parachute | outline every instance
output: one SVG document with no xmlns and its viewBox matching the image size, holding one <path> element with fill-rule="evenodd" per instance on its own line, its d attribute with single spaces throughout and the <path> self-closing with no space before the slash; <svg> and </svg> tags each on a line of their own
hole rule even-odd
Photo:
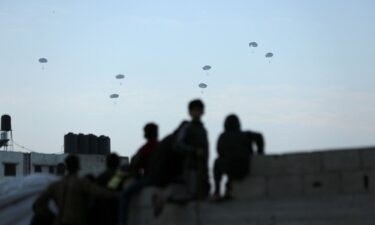
<svg viewBox="0 0 375 225">
<path fill-rule="evenodd" d="M 210 65 L 206 65 L 201 68 L 206 71 L 207 71 L 211 69 L 212 67 Z"/>
<path fill-rule="evenodd" d="M 38 62 L 39 60 L 39 63 L 44 64 L 48 62 L 49 61 L 45 58 L 39 58 Z M 44 66 L 42 66 L 42 70 L 44 70 Z"/>
<path fill-rule="evenodd" d="M 250 48 L 252 48 L 252 53 L 254 53 L 254 48 L 258 47 L 258 46 L 257 42 L 250 42 L 249 45 Z"/>
<path fill-rule="evenodd" d="M 274 54 L 270 52 L 269 52 L 267 53 L 266 53 L 265 57 L 268 58 L 269 58 L 269 64 L 271 62 L 271 58 L 272 58 Z"/>
<path fill-rule="evenodd" d="M 46 63 L 49 61 L 45 58 L 39 58 L 38 62 L 39 60 L 39 63 Z"/>
<path fill-rule="evenodd" d="M 208 87 L 208 85 L 204 83 L 201 83 L 197 86 L 200 86 L 198 87 L 204 89 Z"/>
<path fill-rule="evenodd" d="M 111 94 L 110 97 L 112 99 L 114 99 L 119 98 L 119 94 Z"/>
<path fill-rule="evenodd" d="M 116 79 L 124 79 L 125 77 L 126 76 L 122 74 L 118 74 L 117 76 L 116 74 Z"/>
<path fill-rule="evenodd" d="M 120 85 L 122 85 L 122 84 L 121 80 L 125 78 L 125 75 L 121 74 L 119 74 L 114 77 L 119 80 L 120 80 Z"/>
<path fill-rule="evenodd" d="M 29 225 L 32 218 L 34 214 L 32 208 L 32 206 L 35 200 L 44 189 L 51 183 L 60 179 L 59 177 L 47 174 L 35 174 L 22 177 L 12 177 L 6 178 L 0 181 L 0 214 L 1 224 L 6 225 Z"/>
</svg>

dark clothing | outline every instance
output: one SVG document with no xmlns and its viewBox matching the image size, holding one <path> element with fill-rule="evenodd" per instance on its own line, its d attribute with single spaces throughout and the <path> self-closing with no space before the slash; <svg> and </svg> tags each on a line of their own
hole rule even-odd
<svg viewBox="0 0 375 225">
<path fill-rule="evenodd" d="M 150 185 L 150 177 L 149 179 L 150 171 L 150 163 L 151 157 L 155 150 L 158 143 L 157 139 L 151 139 L 146 144 L 141 147 L 133 158 L 131 164 L 132 169 L 136 174 L 138 178 L 131 181 L 129 185 L 127 185 L 121 193 L 119 198 L 118 217 L 118 222 L 121 222 L 123 224 L 127 224 L 128 220 L 129 208 L 129 204 L 133 196 L 147 186 Z"/>
<path fill-rule="evenodd" d="M 150 181 L 151 185 L 158 187 L 165 187 L 170 184 L 176 181 L 183 173 L 183 165 L 184 159 L 183 155 L 177 152 L 174 148 L 176 140 L 180 130 L 190 122 L 183 121 L 175 131 L 164 138 L 160 141 L 153 152 L 151 156 L 150 165 Z"/>
<path fill-rule="evenodd" d="M 98 176 L 97 181 L 98 184 L 102 187 L 107 187 L 108 183 L 116 173 L 118 171 L 115 169 L 108 169 L 106 170 Z"/>
<path fill-rule="evenodd" d="M 37 213 L 51 212 L 48 208 L 48 204 L 50 200 L 54 201 L 59 209 L 59 213 L 54 223 L 56 225 L 72 224 L 79 225 L 84 225 L 88 224 L 88 203 L 91 197 L 108 198 L 115 198 L 116 195 L 92 183 L 85 179 L 77 177 L 76 175 L 68 175 L 61 180 L 53 183 L 39 196 L 34 204 L 34 211 Z"/>
<path fill-rule="evenodd" d="M 118 206 L 117 205 L 117 199 L 103 199 L 95 198 L 93 201 L 93 205 L 91 210 L 92 218 L 91 216 L 92 221 L 89 221 L 94 225 L 116 225 L 117 223 L 117 218 L 116 220 Z M 102 187 L 114 193 L 115 193 L 115 191 L 108 188 L 109 181 L 114 177 L 116 173 L 116 169 L 107 169 L 107 170 L 100 174 L 97 179 L 97 183 Z"/>
<path fill-rule="evenodd" d="M 245 177 L 249 172 L 250 166 L 250 158 L 253 153 L 253 144 L 255 143 L 257 147 L 258 154 L 264 154 L 264 143 L 263 136 L 259 133 L 249 131 L 245 132 L 242 132 L 238 130 L 233 130 L 231 131 L 227 131 L 220 135 L 217 146 L 217 150 L 219 156 L 214 165 L 214 174 L 215 180 L 220 180 L 223 174 L 227 174 L 231 179 L 241 179 Z"/>
<path fill-rule="evenodd" d="M 209 182 L 208 169 L 209 147 L 207 133 L 206 129 L 204 127 L 202 122 L 198 121 L 191 121 L 193 122 L 186 123 L 179 131 L 176 138 L 174 149 L 177 153 L 183 156 L 184 166 L 184 175 L 189 176 L 192 183 L 196 183 L 193 191 L 192 189 L 192 197 L 201 199 L 206 197 L 209 193 L 210 187 Z M 191 179 L 195 179 L 194 181 Z"/>
<path fill-rule="evenodd" d="M 132 159 L 131 166 L 133 170 L 138 176 L 142 176 L 147 177 L 149 174 L 149 170 L 150 158 L 158 143 L 159 142 L 155 139 L 150 139 L 146 144 L 141 147 Z"/>
</svg>

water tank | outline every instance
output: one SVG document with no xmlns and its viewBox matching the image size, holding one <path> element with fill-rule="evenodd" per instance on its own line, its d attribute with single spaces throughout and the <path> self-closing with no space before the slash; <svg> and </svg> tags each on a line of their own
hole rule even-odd
<svg viewBox="0 0 375 225">
<path fill-rule="evenodd" d="M 98 149 L 98 137 L 96 135 L 90 134 L 88 135 L 89 141 L 89 154 L 99 154 Z"/>
<path fill-rule="evenodd" d="M 64 136 L 64 153 L 71 154 L 77 153 L 78 151 L 78 136 L 76 134 L 72 133 L 69 133 Z"/>
<path fill-rule="evenodd" d="M 105 155 L 110 154 L 110 138 L 106 136 L 102 135 L 98 138 L 98 150 L 99 154 L 101 154 Z"/>
<path fill-rule="evenodd" d="M 89 152 L 89 140 L 88 135 L 80 134 L 78 134 L 78 152 L 76 153 L 81 154 L 88 154 Z"/>
<path fill-rule="evenodd" d="M 11 117 L 8 115 L 3 115 L 1 118 L 1 131 L 11 131 Z"/>
</svg>

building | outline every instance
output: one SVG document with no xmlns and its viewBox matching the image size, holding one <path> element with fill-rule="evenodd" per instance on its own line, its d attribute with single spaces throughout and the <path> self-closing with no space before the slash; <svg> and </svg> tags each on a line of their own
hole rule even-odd
<svg viewBox="0 0 375 225">
<path fill-rule="evenodd" d="M 65 158 L 68 154 L 51 154 L 37 153 L 33 152 L 29 153 L 9 151 L 0 151 L 0 180 L 1 180 L 7 177 L 20 177 L 36 173 L 45 173 L 56 174 L 56 168 L 58 163 L 63 163 Z M 82 154 L 77 154 L 81 161 L 81 168 L 80 175 L 91 174 L 97 175 L 105 169 L 105 163 L 106 155 Z M 121 164 L 129 163 L 128 157 L 121 157 Z"/>
</svg>

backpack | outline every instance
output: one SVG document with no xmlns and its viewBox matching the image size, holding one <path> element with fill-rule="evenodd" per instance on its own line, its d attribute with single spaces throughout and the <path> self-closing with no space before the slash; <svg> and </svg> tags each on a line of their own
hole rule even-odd
<svg viewBox="0 0 375 225">
<path fill-rule="evenodd" d="M 180 125 L 173 133 L 168 135 L 159 142 L 158 145 L 152 154 L 150 160 L 150 170 L 149 175 L 152 185 L 159 187 L 164 187 L 176 180 L 182 174 L 183 170 L 183 156 L 179 155 L 174 149 L 174 145 L 178 134 L 182 127 L 183 127 L 189 122 L 185 121 L 180 124 Z"/>
</svg>

